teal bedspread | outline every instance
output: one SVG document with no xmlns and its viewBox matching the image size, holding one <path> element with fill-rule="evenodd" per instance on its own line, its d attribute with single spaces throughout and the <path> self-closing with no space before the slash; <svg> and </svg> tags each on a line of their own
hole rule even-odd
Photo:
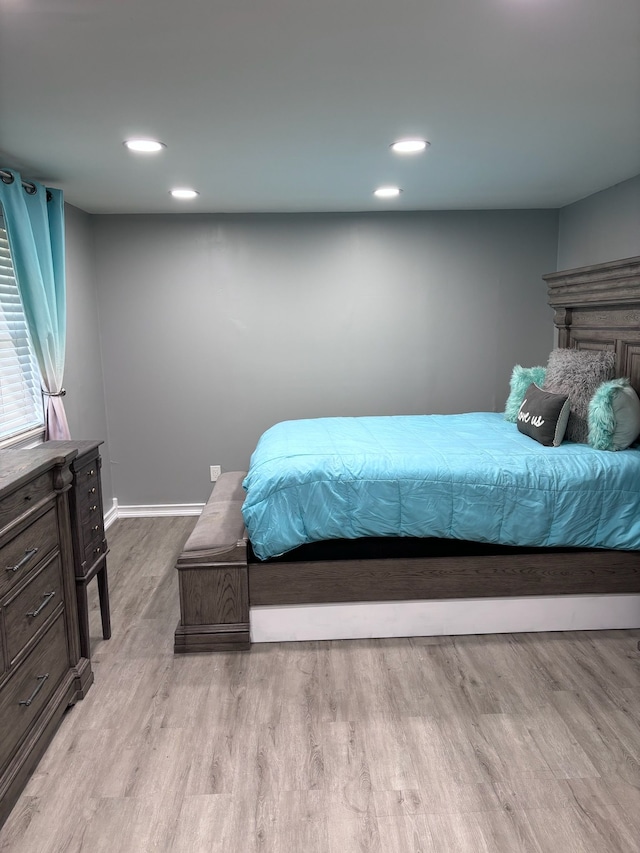
<svg viewBox="0 0 640 853">
<path fill-rule="evenodd" d="M 247 493 L 242 512 L 254 551 L 261 560 L 276 556 L 302 544 L 329 539 L 381 536 L 436 537 L 523 546 L 566 546 L 640 550 L 640 449 L 613 452 L 597 451 L 584 444 L 564 443 L 558 448 L 541 446 L 496 413 L 468 413 L 457 415 L 402 416 L 345 418 L 340 417 L 280 422 L 265 432 L 256 446 L 244 484 Z"/>
</svg>

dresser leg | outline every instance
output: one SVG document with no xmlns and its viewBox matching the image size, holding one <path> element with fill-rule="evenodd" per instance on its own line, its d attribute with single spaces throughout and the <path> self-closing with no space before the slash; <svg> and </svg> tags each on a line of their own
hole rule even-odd
<svg viewBox="0 0 640 853">
<path fill-rule="evenodd" d="M 101 614 L 103 637 L 106 640 L 111 637 L 111 632 L 110 611 L 108 585 L 106 561 L 105 561 L 102 568 L 97 574 L 98 589 Z"/>
<path fill-rule="evenodd" d="M 89 623 L 88 601 L 87 594 L 87 585 L 85 581 L 76 579 L 77 602 L 78 612 L 80 640 L 81 656 L 90 660 L 91 658 L 90 646 Z"/>
</svg>

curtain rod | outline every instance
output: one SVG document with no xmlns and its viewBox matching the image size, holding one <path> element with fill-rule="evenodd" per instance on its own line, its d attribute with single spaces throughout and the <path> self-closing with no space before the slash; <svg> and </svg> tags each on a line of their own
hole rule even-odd
<svg viewBox="0 0 640 853">
<path fill-rule="evenodd" d="M 0 169 L 0 180 L 6 184 L 11 184 L 15 179 L 13 174 L 9 171 L 4 169 Z M 22 180 L 22 186 L 28 195 L 35 195 L 37 192 L 37 188 L 35 184 L 27 181 Z M 52 200 L 52 195 L 47 188 L 46 195 L 47 201 Z"/>
</svg>

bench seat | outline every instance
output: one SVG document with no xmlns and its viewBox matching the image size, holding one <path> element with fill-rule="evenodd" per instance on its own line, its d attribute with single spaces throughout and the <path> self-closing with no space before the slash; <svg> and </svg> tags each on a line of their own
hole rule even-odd
<svg viewBox="0 0 640 853">
<path fill-rule="evenodd" d="M 248 649 L 250 645 L 247 550 L 247 536 L 241 511 L 245 493 L 241 485 L 247 473 L 240 471 L 223 473 L 218 479 L 204 508 L 176 563 L 179 581 L 181 619 L 175 633 L 174 652 L 179 653 L 202 652 Z"/>
</svg>

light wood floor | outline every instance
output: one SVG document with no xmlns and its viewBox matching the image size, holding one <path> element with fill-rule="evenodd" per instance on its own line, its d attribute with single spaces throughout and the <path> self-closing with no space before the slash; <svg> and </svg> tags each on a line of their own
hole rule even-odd
<svg viewBox="0 0 640 853">
<path fill-rule="evenodd" d="M 15 853 L 144 853 L 150 851 L 177 853 L 474 853 L 615 853 L 640 852 L 640 631 L 535 634 L 260 645 L 245 653 L 174 657 L 172 646 L 178 611 L 174 560 L 194 522 L 190 519 L 122 519 L 109 530 L 113 638 L 101 641 L 96 592 L 92 590 L 93 662 L 96 680 L 87 697 L 70 711 L 0 835 L 0 850 Z"/>
</svg>

